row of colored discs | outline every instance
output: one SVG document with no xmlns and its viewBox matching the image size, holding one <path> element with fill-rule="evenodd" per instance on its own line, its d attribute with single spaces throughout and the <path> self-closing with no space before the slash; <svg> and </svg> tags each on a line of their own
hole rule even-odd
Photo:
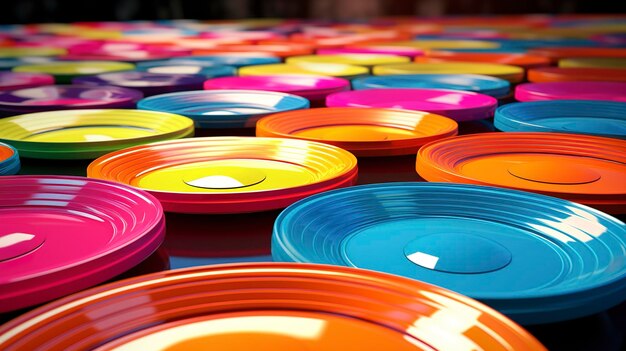
<svg viewBox="0 0 626 351">
<path fill-rule="evenodd" d="M 287 21 L 92 23 L 6 27 L 0 34 L 0 131 L 0 285 L 0 312 L 9 312 L 62 298 L 0 326 L 0 350 L 132 350 L 160 345 L 161 349 L 269 349 L 544 350 L 537 340 L 501 313 L 524 325 L 559 322 L 599 313 L 623 302 L 626 290 L 626 225 L 614 216 L 626 215 L 626 52 L 620 19 L 534 17 L 489 19 L 390 20 L 368 25 L 301 23 Z M 245 221 L 247 213 L 261 213 L 275 226 L 264 234 L 274 262 L 194 268 L 146 275 L 69 295 L 104 282 L 138 265 L 166 241 L 175 247 L 189 228 L 206 235 L 221 222 Z M 61 176 L 74 166 L 86 177 Z M 539 37 L 525 37 L 529 29 Z"/>
</svg>

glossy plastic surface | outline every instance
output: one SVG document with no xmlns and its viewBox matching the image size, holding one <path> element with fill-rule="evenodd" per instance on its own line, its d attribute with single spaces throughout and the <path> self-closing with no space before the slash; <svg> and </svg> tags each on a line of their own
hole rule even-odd
<svg viewBox="0 0 626 351">
<path fill-rule="evenodd" d="M 545 194 L 592 206 L 609 213 L 620 214 L 626 213 L 626 184 L 623 180 L 626 175 L 626 140 L 615 139 L 584 135 L 553 133 L 488 133 L 484 134 L 461 136 L 433 142 L 424 146 L 419 150 L 417 160 L 417 172 L 426 180 L 436 182 L 440 181 L 500 186 Z"/>
<path fill-rule="evenodd" d="M 403 56 L 412 58 L 423 55 L 424 51 L 418 48 L 402 47 L 386 46 L 382 45 L 363 47 L 347 47 L 327 48 L 323 48 L 316 50 L 316 53 L 322 55 L 347 54 L 377 54 L 390 55 Z"/>
<path fill-rule="evenodd" d="M 54 77 L 46 74 L 30 73 L 6 72 L 0 72 L 0 91 L 13 90 L 45 85 L 50 85 L 54 84 Z"/>
<path fill-rule="evenodd" d="M 261 44 L 259 45 L 225 45 L 204 49 L 194 50 L 194 55 L 209 55 L 219 53 L 219 54 L 234 53 L 266 54 L 270 54 L 277 57 L 286 57 L 302 55 L 308 55 L 313 53 L 313 49 L 311 46 L 298 44 Z"/>
<path fill-rule="evenodd" d="M 445 62 L 441 63 L 414 63 L 387 65 L 377 66 L 373 68 L 373 74 L 378 75 L 391 75 L 400 74 L 404 75 L 411 74 L 469 74 L 486 75 L 504 79 L 512 83 L 518 83 L 522 81 L 524 77 L 524 70 L 520 67 L 508 65 L 471 62 Z"/>
<path fill-rule="evenodd" d="M 80 85 L 105 85 L 116 86 L 135 89 L 141 91 L 146 96 L 178 91 L 201 90 L 206 77 L 202 75 L 192 74 L 164 74 L 145 72 L 117 72 L 115 73 L 109 73 L 92 76 L 81 77 L 73 79 L 72 83 Z"/>
<path fill-rule="evenodd" d="M 115 183 L 78 177 L 54 176 L 7 176 L 0 179 L 0 218 L 2 225 L 0 232 L 0 268 L 3 273 L 0 282 L 0 312 L 5 312 L 39 304 L 96 285 L 121 273 L 141 262 L 159 247 L 164 238 L 164 218 L 162 208 L 156 199 L 145 192 Z"/>
<path fill-rule="evenodd" d="M 39 112 L 0 119 L 0 140 L 15 146 L 24 157 L 47 159 L 92 159 L 109 152 L 150 142 L 182 138 L 192 136 L 194 132 L 194 124 L 191 119 L 178 115 L 153 111 L 113 109 L 73 110 Z"/>
<path fill-rule="evenodd" d="M 17 173 L 20 169 L 20 164 L 19 153 L 15 148 L 8 144 L 0 143 L 0 176 L 7 175 L 12 175 Z"/>
<path fill-rule="evenodd" d="M 69 83 L 73 77 L 88 75 L 92 75 L 111 72 L 126 71 L 133 70 L 136 66 L 129 63 L 110 61 L 89 61 L 71 62 L 53 62 L 20 66 L 13 67 L 13 72 L 41 73 L 53 75 L 57 83 Z"/>
<path fill-rule="evenodd" d="M 617 101 L 626 102 L 626 82 L 564 81 L 566 82 L 555 82 L 529 83 L 518 85 L 515 90 L 515 98 L 519 101 L 563 100 L 594 100 Z"/>
<path fill-rule="evenodd" d="M 368 68 L 360 66 L 342 64 L 322 63 L 295 63 L 291 64 L 274 64 L 254 66 L 241 67 L 238 72 L 240 76 L 261 75 L 259 76 L 274 75 L 285 75 L 302 74 L 340 77 L 350 79 L 369 74 Z"/>
<path fill-rule="evenodd" d="M 272 64 L 281 62 L 280 58 L 269 56 L 260 56 L 246 55 L 234 53 L 230 55 L 226 54 L 222 55 L 194 56 L 182 57 L 169 60 L 176 63 L 199 62 L 209 62 L 220 65 L 235 67 L 239 67 L 255 65 Z"/>
<path fill-rule="evenodd" d="M 626 224 L 599 211 L 567 201 L 529 193 L 498 188 L 459 184 L 414 182 L 378 184 L 348 188 L 312 196 L 289 207 L 280 214 L 275 224 L 272 246 L 274 260 L 342 265 L 387 272 L 438 285 L 480 300 L 523 324 L 547 323 L 596 313 L 626 300 L 626 261 L 619 259 L 626 248 Z"/>
<path fill-rule="evenodd" d="M 0 92 L 0 113 L 11 115 L 41 111 L 75 109 L 92 108 L 130 108 L 134 107 L 136 102 L 143 97 L 142 93 L 136 90 L 118 87 L 106 86 L 55 85 L 44 86 Z"/>
<path fill-rule="evenodd" d="M 320 63 L 343 64 L 355 65 L 359 66 L 372 67 L 376 65 L 394 64 L 410 62 L 408 58 L 402 56 L 379 54 L 363 54 L 351 53 L 349 54 L 342 54 L 324 55 L 322 54 L 290 57 L 286 59 L 286 63 Z"/>
<path fill-rule="evenodd" d="M 305 98 L 285 93 L 249 90 L 206 90 L 204 91 L 194 91 L 163 94 L 143 99 L 137 103 L 138 109 L 168 112 L 183 115 L 193 119 L 197 128 L 254 128 L 257 120 L 267 114 L 285 111 L 308 108 L 310 102 Z"/>
<path fill-rule="evenodd" d="M 441 51 L 430 51 L 424 58 L 429 60 L 433 59 L 447 61 L 481 62 L 503 64 L 517 66 L 526 68 L 546 66 L 550 65 L 550 60 L 546 57 L 535 55 L 531 55 L 519 53 L 497 53 L 463 52 Z M 421 62 L 420 57 L 418 57 L 415 62 Z"/>
<path fill-rule="evenodd" d="M 88 177 L 112 180 L 147 190 L 161 201 L 166 211 L 188 213 L 238 213 L 262 211 L 283 208 L 295 201 L 315 193 L 354 184 L 357 176 L 356 159 L 351 153 L 331 145 L 292 139 L 237 137 L 209 137 L 156 143 L 130 148 L 102 156 L 90 164 L 87 170 Z"/>
<path fill-rule="evenodd" d="M 626 82 L 626 70 L 622 69 L 596 68 L 580 68 L 570 67 L 566 68 L 562 67 L 542 67 L 529 69 L 527 76 L 529 82 L 544 82 L 567 81 L 611 81 Z"/>
<path fill-rule="evenodd" d="M 506 80 L 494 77 L 482 75 L 458 74 L 415 74 L 409 75 L 373 76 L 354 79 L 352 85 L 355 90 L 390 88 L 415 88 L 438 89 L 446 89 L 472 91 L 492 96 L 496 98 L 501 98 L 509 95 L 510 83 Z"/>
<path fill-rule="evenodd" d="M 423 50 L 456 49 L 496 49 L 500 47 L 499 43 L 490 41 L 472 40 L 460 40 L 438 39 L 423 39 L 418 40 L 401 42 L 392 42 L 383 44 L 386 46 L 394 46 L 418 48 Z M 364 47 L 368 47 L 370 45 L 363 45 Z"/>
<path fill-rule="evenodd" d="M 622 69 L 626 69 L 626 57 L 614 58 L 599 58 L 593 57 L 591 58 L 572 58 L 560 59 L 558 63 L 559 67 L 577 67 L 600 68 L 607 68 Z"/>
<path fill-rule="evenodd" d="M 541 101 L 521 103 L 513 103 L 502 106 L 496 110 L 494 123 L 499 130 L 509 132 L 555 132 L 585 134 L 626 139 L 626 103 L 622 102 L 572 100 L 559 100 L 557 101 Z"/>
<path fill-rule="evenodd" d="M 366 109 L 347 107 L 330 107 L 280 113 L 262 118 L 257 124 L 256 135 L 264 137 L 283 137 L 301 139 L 328 143 L 342 148 L 351 152 L 357 156 L 389 156 L 415 154 L 421 145 L 434 140 L 456 135 L 458 126 L 456 122 L 446 117 L 425 112 L 370 108 Z"/>
<path fill-rule="evenodd" d="M 452 292 L 423 283 L 385 274 L 331 266 L 276 263 L 260 263 L 203 267 L 152 274 L 90 290 L 43 307 L 23 316 L 0 328 L 0 347 L 7 351 L 45 348 L 50 351 L 102 350 L 153 349 L 157 345 L 164 350 L 200 349 L 221 346 L 231 350 L 315 349 L 320 350 L 349 349 L 353 347 L 383 349 L 392 346 L 396 350 L 503 350 L 545 351 L 544 347 L 524 330 L 500 314 L 481 304 Z"/>
<path fill-rule="evenodd" d="M 66 50 L 62 48 L 42 47 L 0 47 L 0 58 L 8 58 L 31 57 L 42 57 L 57 56 L 65 54 Z"/>
<path fill-rule="evenodd" d="M 458 121 L 466 121 L 484 119 L 492 117 L 498 101 L 491 96 L 470 92 L 441 89 L 416 89 L 371 89 L 336 93 L 328 96 L 326 102 L 328 107 L 369 107 L 403 109 L 429 112 L 442 115 Z"/>
<path fill-rule="evenodd" d="M 626 58 L 626 48 L 613 48 L 591 47 L 548 47 L 544 48 L 536 48 L 529 50 L 530 54 L 538 55 L 550 58 L 554 62 L 558 62 L 559 59 L 568 58 L 593 57 L 595 58 L 600 57 L 615 57 Z"/>
<path fill-rule="evenodd" d="M 225 66 L 209 61 L 202 61 L 182 60 L 178 61 L 174 60 L 162 60 L 158 61 L 144 62 L 137 64 L 137 70 L 151 73 L 162 74 L 188 74 L 201 75 L 207 78 L 221 77 L 226 76 L 232 76 L 236 74 L 236 68 L 231 66 Z"/>
</svg>

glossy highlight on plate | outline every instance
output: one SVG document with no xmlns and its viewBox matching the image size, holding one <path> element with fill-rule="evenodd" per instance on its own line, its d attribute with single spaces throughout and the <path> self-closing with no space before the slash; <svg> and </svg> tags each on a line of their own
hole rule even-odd
<svg viewBox="0 0 626 351">
<path fill-rule="evenodd" d="M 451 118 L 458 122 L 484 119 L 492 117 L 498 101 L 490 96 L 471 92 L 442 89 L 421 89 L 417 88 L 411 89 L 373 89 L 344 92 L 332 94 L 327 97 L 326 104 L 330 107 L 364 107 L 387 108 L 425 111 Z"/>
<path fill-rule="evenodd" d="M 593 100 L 616 101 L 626 102 L 626 82 L 565 81 L 563 82 L 555 82 L 527 83 L 518 85 L 515 90 L 515 98 L 519 101 L 565 100 Z"/>
<path fill-rule="evenodd" d="M 310 103 L 306 98 L 290 94 L 266 91 L 244 90 L 206 90 L 204 91 L 194 91 L 171 93 L 153 96 L 140 100 L 137 105 L 139 109 L 165 112 L 179 114 L 193 119 L 197 128 L 254 128 L 257 120 L 265 115 L 278 112 L 308 108 Z"/>
<path fill-rule="evenodd" d="M 258 76 L 275 75 L 285 75 L 304 74 L 322 76 L 330 76 L 351 79 L 369 74 L 369 69 L 365 67 L 359 66 L 336 63 L 288 63 L 286 64 L 273 64 L 253 66 L 248 66 L 240 68 L 238 72 L 239 76 L 249 76 L 254 75 Z"/>
<path fill-rule="evenodd" d="M 194 74 L 166 74 L 130 71 L 131 72 L 120 72 L 110 73 L 81 77 L 73 79 L 72 83 L 79 85 L 107 85 L 135 89 L 141 91 L 145 96 L 149 96 L 171 92 L 195 90 L 201 90 L 206 77 L 202 75 Z"/>
<path fill-rule="evenodd" d="M 319 54 L 315 55 L 297 56 L 290 57 L 286 59 L 286 63 L 320 63 L 343 64 L 371 67 L 378 65 L 392 64 L 396 64 L 409 62 L 408 58 L 402 56 L 379 54 L 339 54 L 327 55 Z"/>
<path fill-rule="evenodd" d="M 175 60 L 163 60 L 159 61 L 143 62 L 137 64 L 137 70 L 151 73 L 162 74 L 187 74 L 202 75 L 207 78 L 211 78 L 227 76 L 232 76 L 236 74 L 236 68 L 231 66 L 226 66 L 215 63 L 211 61 L 201 61 L 183 60 L 179 61 Z"/>
<path fill-rule="evenodd" d="M 322 142 L 334 145 L 349 151 L 356 156 L 389 156 L 415 154 L 421 145 L 431 141 L 456 135 L 458 127 L 456 122 L 446 117 L 425 112 L 370 108 L 366 109 L 349 107 L 329 107 L 287 112 L 272 115 L 262 118 L 257 124 L 256 135 L 262 137 L 271 137 L 292 138 Z"/>
<path fill-rule="evenodd" d="M 331 264 L 386 272 L 441 286 L 482 301 L 522 324 L 550 323 L 597 313 L 626 300 L 626 261 L 622 259 L 626 244 L 626 224 L 612 217 L 588 207 L 560 199 L 514 190 L 463 184 L 410 182 L 366 185 L 337 190 L 309 197 L 289 207 L 281 213 L 275 223 L 272 245 L 272 257 L 278 261 Z"/>
<path fill-rule="evenodd" d="M 0 251 L 0 268 L 3 273 L 0 282 L 0 312 L 6 312 L 38 304 L 76 292 L 103 282 L 135 266 L 155 251 L 163 240 L 165 227 L 162 207 L 155 198 L 145 192 L 116 183 L 79 177 L 55 176 L 7 176 L 0 179 L 0 218 L 3 224 L 0 233 L 2 244 Z"/>
<path fill-rule="evenodd" d="M 497 186 L 539 193 L 562 198 L 597 208 L 607 213 L 618 214 L 626 214 L 626 184 L 623 180 L 626 175 L 626 140 L 576 134 L 516 132 L 517 133 L 491 133 L 460 136 L 432 142 L 422 147 L 418 153 L 416 168 L 421 177 L 432 182 L 439 181 Z"/>
<path fill-rule="evenodd" d="M 0 327 L 0 347 L 7 351 L 45 347 L 50 351 L 73 351 L 87 349 L 120 351 L 153 348 L 155 344 L 172 351 L 193 349 L 226 348 L 233 350 L 274 350 L 278 349 L 309 350 L 342 348 L 412 350 L 447 350 L 504 349 L 512 351 L 546 351 L 544 347 L 526 331 L 497 312 L 469 298 L 428 284 L 386 274 L 349 268 L 305 264 L 271 263 L 206 266 L 147 275 L 89 290 L 45 306 Z M 89 328 L 89 333 L 81 332 L 81 327 Z M 107 313 L 107 311 L 124 311 L 124 313 Z"/>
<path fill-rule="evenodd" d="M 192 120 L 183 116 L 161 112 L 124 109 L 95 109 L 91 110 L 70 110 L 41 112 L 21 115 L 0 119 L 0 141 L 9 143 L 18 149 L 24 157 L 44 159 L 93 159 L 106 153 L 137 145 L 158 141 L 182 138 L 192 136 L 194 132 L 194 124 Z"/>
<path fill-rule="evenodd" d="M 208 137 L 154 143 L 125 149 L 102 156 L 91 163 L 86 171 L 89 177 L 116 181 L 146 190 L 159 199 L 166 211 L 184 213 L 236 213 L 255 212 L 283 208 L 297 200 L 313 194 L 340 187 L 354 185 L 357 173 L 356 157 L 349 152 L 334 146 L 310 141 L 274 138 L 230 137 Z"/>
</svg>

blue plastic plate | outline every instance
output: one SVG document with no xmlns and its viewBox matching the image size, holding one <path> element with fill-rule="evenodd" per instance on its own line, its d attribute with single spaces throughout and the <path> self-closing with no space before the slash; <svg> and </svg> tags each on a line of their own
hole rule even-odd
<svg viewBox="0 0 626 351">
<path fill-rule="evenodd" d="M 232 76 L 236 74 L 236 68 L 231 66 L 226 66 L 208 61 L 188 61 L 178 62 L 170 60 L 160 60 L 156 61 L 142 62 L 136 64 L 136 69 L 140 71 L 164 74 L 194 74 L 203 75 L 208 78 L 222 77 L 227 76 Z"/>
<path fill-rule="evenodd" d="M 6 149 L 4 150 L 0 150 L 0 176 L 7 175 L 13 175 L 18 173 L 20 169 L 20 161 L 18 152 L 15 148 L 8 144 L 0 143 L 0 149 Z M 10 153 L 12 150 L 12 155 L 7 158 L 2 157 L 3 154 Z"/>
<path fill-rule="evenodd" d="M 215 65 L 223 65 L 227 66 L 240 67 L 254 65 L 272 64 L 281 62 L 280 58 L 276 57 L 247 56 L 225 55 L 215 55 L 213 56 L 198 56 L 182 57 L 170 59 L 171 62 L 184 63 L 189 63 L 193 64 L 199 62 L 209 62 Z"/>
<path fill-rule="evenodd" d="M 482 75 L 460 74 L 419 74 L 417 75 L 406 75 L 372 76 L 359 78 L 352 81 L 352 85 L 355 90 L 375 89 L 386 88 L 411 88 L 448 89 L 470 91 L 485 94 L 497 98 L 501 98 L 507 96 L 510 90 L 510 83 L 503 79 Z"/>
<path fill-rule="evenodd" d="M 523 324 L 536 324 L 571 319 L 605 310 L 626 300 L 626 224 L 592 208 L 552 197 L 505 189 L 472 185 L 443 183 L 386 183 L 346 188 L 309 197 L 290 206 L 280 214 L 275 224 L 272 242 L 272 256 L 277 261 L 309 262 L 357 267 L 400 275 L 438 285 L 480 300 Z"/>
<path fill-rule="evenodd" d="M 574 133 L 626 139 L 626 103 L 620 102 L 583 100 L 553 100 L 549 101 L 540 101 L 513 103 L 502 106 L 496 110 L 494 122 L 496 129 L 507 132 L 553 132 Z"/>
<path fill-rule="evenodd" d="M 300 109 L 309 108 L 309 102 L 306 98 L 284 93 L 249 90 L 209 90 L 205 91 L 194 91 L 171 93 L 153 96 L 140 100 L 137 105 L 138 109 L 168 112 L 183 115 L 193 119 L 197 128 L 254 128 L 257 120 L 268 114 Z"/>
</svg>

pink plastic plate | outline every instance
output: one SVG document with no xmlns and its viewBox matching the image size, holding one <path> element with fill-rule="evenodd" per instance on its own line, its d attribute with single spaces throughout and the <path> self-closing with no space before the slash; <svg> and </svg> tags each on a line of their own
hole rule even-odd
<svg viewBox="0 0 626 351">
<path fill-rule="evenodd" d="M 163 210 L 158 200 L 146 192 L 116 183 L 79 177 L 53 176 L 5 176 L 0 181 L 0 284 L 0 312 L 6 312 L 42 303 L 99 284 L 135 266 L 153 253 L 160 245 L 164 238 L 165 224 Z"/>
<path fill-rule="evenodd" d="M 470 92 L 442 89 L 425 89 L 414 88 L 410 89 L 375 89 L 352 91 L 330 94 L 326 100 L 327 107 L 368 107 L 389 108 L 424 111 L 442 115 L 458 121 L 465 121 L 485 119 L 493 116 L 497 103 L 496 99 L 487 95 Z"/>
<path fill-rule="evenodd" d="M 516 87 L 515 94 L 516 100 L 521 101 L 563 100 L 596 100 L 617 101 L 626 102 L 626 83 L 622 82 L 600 82 L 578 81 L 566 81 L 562 82 L 552 82 L 532 83 L 522 84 Z"/>
</svg>

